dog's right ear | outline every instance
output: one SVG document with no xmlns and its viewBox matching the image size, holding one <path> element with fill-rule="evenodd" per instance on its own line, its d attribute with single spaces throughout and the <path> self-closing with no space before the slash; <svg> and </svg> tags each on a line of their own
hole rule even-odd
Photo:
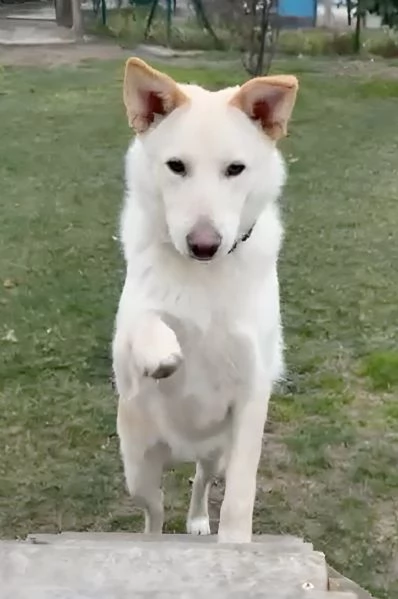
<svg viewBox="0 0 398 599">
<path fill-rule="evenodd" d="M 138 133 L 144 133 L 158 117 L 165 117 L 178 107 L 187 102 L 188 98 L 172 78 L 152 68 L 139 58 L 131 58 L 126 62 L 123 93 L 129 125 Z"/>
</svg>

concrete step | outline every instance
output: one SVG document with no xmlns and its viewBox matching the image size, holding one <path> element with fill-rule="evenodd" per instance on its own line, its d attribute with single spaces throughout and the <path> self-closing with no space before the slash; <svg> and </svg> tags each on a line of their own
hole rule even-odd
<svg viewBox="0 0 398 599">
<path fill-rule="evenodd" d="M 164 535 L 160 537 L 118 533 L 69 533 L 58 535 L 30 535 L 26 542 L 6 541 L 0 542 L 0 599 L 202 599 L 357 599 L 355 594 L 328 591 L 328 573 L 324 554 L 313 551 L 311 546 L 294 537 L 258 537 L 250 545 L 217 545 L 212 537 L 195 538 L 185 535 Z"/>
<path fill-rule="evenodd" d="M 112 532 L 113 533 L 101 532 L 88 533 L 82 532 L 78 533 L 74 532 L 65 532 L 58 534 L 29 534 L 26 541 L 35 544 L 53 544 L 88 546 L 102 544 L 110 544 L 113 546 L 117 546 L 125 544 L 150 543 L 164 543 L 167 539 L 167 542 L 175 544 L 183 543 L 185 545 L 204 546 L 217 543 L 217 535 L 205 536 L 195 536 L 184 534 L 156 535 L 148 535 L 136 533 Z M 303 552 L 313 551 L 313 545 L 300 538 L 288 535 L 255 535 L 250 545 L 246 546 L 247 550 L 279 552 Z M 230 544 L 217 546 L 231 548 Z"/>
</svg>

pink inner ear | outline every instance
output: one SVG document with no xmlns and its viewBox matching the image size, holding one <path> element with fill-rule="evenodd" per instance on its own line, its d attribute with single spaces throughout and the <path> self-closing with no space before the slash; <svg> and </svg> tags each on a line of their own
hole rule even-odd
<svg viewBox="0 0 398 599">
<path fill-rule="evenodd" d="M 145 107 L 145 112 L 144 117 L 150 125 L 154 120 L 155 114 L 162 115 L 166 114 L 163 101 L 160 95 L 155 92 L 151 91 L 142 93 L 142 97 L 143 103 Z"/>
<path fill-rule="evenodd" d="M 270 105 L 270 103 L 265 100 L 259 100 L 253 104 L 252 113 L 254 120 L 260 120 L 263 127 L 266 128 L 273 124 L 272 115 L 272 108 Z"/>
</svg>

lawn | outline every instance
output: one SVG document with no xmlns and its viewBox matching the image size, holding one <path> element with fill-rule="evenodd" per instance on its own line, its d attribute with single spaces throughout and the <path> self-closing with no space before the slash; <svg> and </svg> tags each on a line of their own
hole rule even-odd
<svg viewBox="0 0 398 599">
<path fill-rule="evenodd" d="M 389 79 L 386 67 L 381 76 L 327 76 L 306 62 L 279 63 L 279 70 L 300 70 L 301 92 L 289 138 L 282 143 L 290 168 L 290 179 L 282 203 L 287 232 L 280 270 L 289 375 L 273 399 L 265 436 L 254 531 L 291 533 L 304 536 L 325 552 L 329 563 L 383 599 L 398 599 L 398 242 L 398 160 L 397 79 Z M 116 234 L 122 194 L 122 158 L 129 136 L 121 100 L 122 64 L 85 62 L 75 67 L 44 69 L 7 68 L 0 71 L 0 449 L 0 536 L 19 537 L 29 532 L 69 530 L 138 530 L 142 519 L 132 510 L 124 488 L 115 432 L 116 400 L 111 386 L 109 353 L 114 314 L 124 274 Z M 167 531 L 183 531 L 191 468 L 184 467 L 166 476 Z M 241 81 L 242 73 L 220 69 L 168 69 L 173 76 L 215 87 Z M 212 506 L 216 514 L 222 483 L 213 489 Z"/>
</svg>

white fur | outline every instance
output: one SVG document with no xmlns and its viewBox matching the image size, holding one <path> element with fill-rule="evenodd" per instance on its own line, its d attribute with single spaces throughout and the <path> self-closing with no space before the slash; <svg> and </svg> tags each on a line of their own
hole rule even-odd
<svg viewBox="0 0 398 599">
<path fill-rule="evenodd" d="M 127 271 L 117 316 L 113 348 L 115 378 L 119 394 L 118 432 L 129 491 L 146 513 L 146 531 L 161 532 L 163 517 L 161 478 L 163 467 L 172 461 L 197 461 L 197 469 L 186 529 L 193 534 L 210 534 L 207 499 L 211 477 L 224 469 L 226 476 L 226 487 L 219 527 L 219 542 L 250 542 L 252 530 L 252 515 L 263 430 L 272 386 L 282 372 L 282 336 L 280 323 L 277 260 L 283 234 L 276 202 L 285 178 L 284 164 L 274 142 L 240 110 L 227 104 L 238 89 L 209 92 L 195 86 L 180 86 L 191 100 L 154 125 L 131 145 L 126 156 L 126 198 L 121 223 L 121 232 Z M 222 237 L 220 250 L 211 262 L 201 264 L 188 256 L 185 238 L 200 218 L 210 219 Z M 179 178 L 164 165 L 171 158 L 183 159 L 189 166 L 189 176 Z M 225 166 L 234 161 L 242 161 L 247 168 L 238 178 L 223 177 Z M 170 377 L 157 380 L 150 377 L 161 365 L 176 371 Z M 231 247 L 255 223 L 252 236 L 229 254 Z"/>
</svg>

